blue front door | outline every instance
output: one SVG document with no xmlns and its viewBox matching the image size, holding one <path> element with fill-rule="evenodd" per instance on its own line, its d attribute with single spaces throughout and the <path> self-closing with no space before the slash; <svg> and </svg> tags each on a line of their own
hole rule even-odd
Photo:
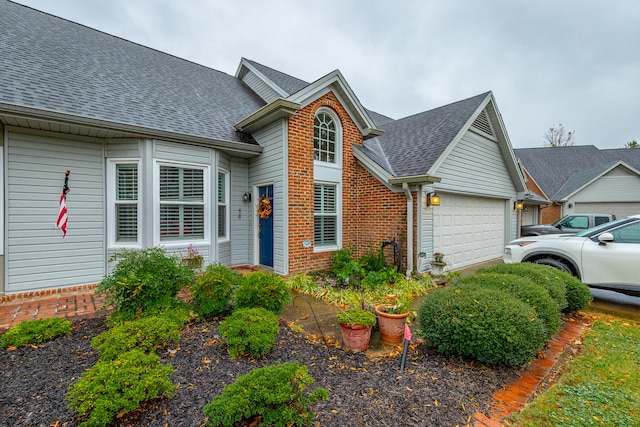
<svg viewBox="0 0 640 427">
<path fill-rule="evenodd" d="M 273 216 L 274 218 L 273 188 L 272 184 L 267 186 L 259 187 L 258 191 L 259 195 L 259 211 L 259 264 L 264 266 L 273 267 L 273 255 L 274 251 L 273 242 Z M 270 213 L 267 203 L 271 206 Z"/>
</svg>

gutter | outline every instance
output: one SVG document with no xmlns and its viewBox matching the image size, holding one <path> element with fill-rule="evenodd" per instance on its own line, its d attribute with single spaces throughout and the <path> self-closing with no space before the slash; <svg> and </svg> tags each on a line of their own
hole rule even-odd
<svg viewBox="0 0 640 427">
<path fill-rule="evenodd" d="M 413 202 L 413 197 L 410 190 L 408 183 L 405 182 L 401 184 L 407 199 L 407 265 L 406 278 L 409 279 L 413 270 Z"/>
</svg>

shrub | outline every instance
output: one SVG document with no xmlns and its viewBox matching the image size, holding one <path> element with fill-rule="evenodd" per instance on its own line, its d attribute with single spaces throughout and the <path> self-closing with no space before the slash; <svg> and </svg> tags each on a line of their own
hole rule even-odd
<svg viewBox="0 0 640 427">
<path fill-rule="evenodd" d="M 543 322 L 545 326 L 547 340 L 553 337 L 560 328 L 561 322 L 560 311 L 556 302 L 552 300 L 547 291 L 540 285 L 535 283 L 529 279 L 524 277 L 508 274 L 493 274 L 488 273 L 464 277 L 458 280 L 454 286 L 457 289 L 468 289 L 473 287 L 486 288 L 508 292 L 519 300 L 529 305 Z"/>
<path fill-rule="evenodd" d="M 99 361 L 89 371 L 85 371 L 77 382 L 71 385 L 67 392 L 66 399 L 70 408 L 75 410 L 82 416 L 88 415 L 87 420 L 80 425 L 84 426 L 107 426 L 118 414 L 129 412 L 138 408 L 142 402 L 164 395 L 171 398 L 176 387 L 171 382 L 169 377 L 173 372 L 171 365 L 161 365 L 159 357 L 155 354 L 147 354 L 139 350 L 133 350 L 122 354 L 117 358 L 111 361 Z"/>
<path fill-rule="evenodd" d="M 336 315 L 336 319 L 337 323 L 341 325 L 362 326 L 374 326 L 377 321 L 376 315 L 370 311 L 361 309 L 352 308 L 347 310 L 342 310 Z"/>
<path fill-rule="evenodd" d="M 491 273 L 500 274 L 513 274 L 519 276 L 526 277 L 545 288 L 556 303 L 561 311 L 566 309 L 568 305 L 566 286 L 564 280 L 560 279 L 556 273 L 557 269 L 545 265 L 530 263 L 519 263 L 515 264 L 500 264 L 482 268 L 476 271 L 477 274 Z"/>
<path fill-rule="evenodd" d="M 347 264 L 353 261 L 353 250 L 354 250 L 352 246 L 348 246 L 334 252 L 331 257 L 332 272 L 338 275 L 343 271 Z"/>
<path fill-rule="evenodd" d="M 442 353 L 473 357 L 481 362 L 493 365 L 520 366 L 532 360 L 537 351 L 543 347 L 545 342 L 545 331 L 543 322 L 531 312 L 531 307 L 507 293 L 489 289 L 457 289 L 449 287 L 429 292 L 419 309 L 419 323 L 420 333 L 428 344 L 436 348 Z"/>
<path fill-rule="evenodd" d="M 49 318 L 45 319 L 33 320 L 24 321 L 13 326 L 6 331 L 0 338 L 0 348 L 4 348 L 10 346 L 15 346 L 15 347 L 43 342 L 61 336 L 71 333 L 71 321 L 63 318 Z"/>
<path fill-rule="evenodd" d="M 258 307 L 239 309 L 219 324 L 218 331 L 226 341 L 229 355 L 234 358 L 245 354 L 255 358 L 260 357 L 268 353 L 275 345 L 275 339 L 279 331 L 279 325 L 277 316 L 272 312 L 263 308 Z"/>
<path fill-rule="evenodd" d="M 583 283 L 578 279 L 568 273 L 558 270 L 554 271 L 554 273 L 564 280 L 566 285 L 566 291 L 568 304 L 564 312 L 575 312 L 587 308 L 593 299 L 591 292 L 588 286 Z"/>
<path fill-rule="evenodd" d="M 108 330 L 94 337 L 91 341 L 91 345 L 100 351 L 100 360 L 107 361 L 113 360 L 121 354 L 131 350 L 136 349 L 149 353 L 153 351 L 159 346 L 163 347 L 171 341 L 177 342 L 180 337 L 179 326 L 173 321 L 163 317 L 156 317 L 154 316 L 123 323 Z"/>
<path fill-rule="evenodd" d="M 377 249 L 372 247 L 362 256 L 358 260 L 367 273 L 373 271 L 375 272 L 383 270 L 387 268 L 383 250 L 382 246 Z"/>
<path fill-rule="evenodd" d="M 308 374 L 307 366 L 299 366 L 298 362 L 292 362 L 256 369 L 239 377 L 235 382 L 225 386 L 222 394 L 215 397 L 204 409 L 204 413 L 209 419 L 207 426 L 217 426 L 232 427 L 243 421 L 248 421 L 258 417 L 262 417 L 262 425 L 281 427 L 290 426 L 304 426 L 311 425 L 315 417 L 314 413 L 309 410 L 310 405 L 328 398 L 329 391 L 319 387 L 309 393 L 304 390 L 315 381 Z"/>
<path fill-rule="evenodd" d="M 230 304 L 234 288 L 240 282 L 240 274 L 223 265 L 209 265 L 201 276 L 195 280 L 196 282 L 192 289 L 194 308 L 195 312 L 202 318 L 225 315 L 230 312 Z"/>
<path fill-rule="evenodd" d="M 290 296 L 287 287 L 284 282 L 283 278 L 275 274 L 260 271 L 256 271 L 243 276 L 235 295 L 237 308 L 248 308 L 261 307 L 278 314 L 282 311 L 283 305 L 289 302 Z"/>
<path fill-rule="evenodd" d="M 191 285 L 194 279 L 193 271 L 182 265 L 177 257 L 167 254 L 163 248 L 155 247 L 141 250 L 124 250 L 112 256 L 110 262 L 117 262 L 111 274 L 105 276 L 98 286 L 96 292 L 106 295 L 106 304 L 112 306 L 121 319 L 131 319 L 141 314 L 146 315 L 156 314 L 161 310 L 175 304 L 175 297 L 183 286 Z"/>
</svg>

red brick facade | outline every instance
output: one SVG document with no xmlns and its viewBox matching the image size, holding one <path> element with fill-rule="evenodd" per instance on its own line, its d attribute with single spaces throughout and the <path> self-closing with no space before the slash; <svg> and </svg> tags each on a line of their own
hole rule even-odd
<svg viewBox="0 0 640 427">
<path fill-rule="evenodd" d="M 554 205 L 541 205 L 539 208 L 539 214 L 538 223 L 543 224 L 549 224 L 554 222 L 560 219 L 562 215 L 562 210 L 560 205 Z M 525 169 L 526 184 L 527 188 L 532 191 L 544 197 L 546 197 L 542 191 L 532 178 L 529 173 Z"/>
<path fill-rule="evenodd" d="M 314 252 L 313 246 L 306 249 L 302 243 L 306 240 L 313 241 L 314 229 L 314 208 L 313 204 L 314 184 L 314 120 L 317 110 L 323 107 L 331 109 L 339 118 L 342 131 L 342 247 L 352 245 L 356 250 L 356 256 L 362 255 L 371 245 L 378 247 L 384 241 L 394 238 L 403 245 L 403 253 L 406 253 L 406 199 L 403 193 L 394 193 L 365 171 L 357 162 L 352 153 L 352 144 L 362 144 L 364 138 L 334 94 L 330 92 L 304 108 L 289 118 L 288 131 L 289 150 L 288 154 L 289 216 L 289 272 L 293 274 L 329 268 L 332 252 Z"/>
</svg>

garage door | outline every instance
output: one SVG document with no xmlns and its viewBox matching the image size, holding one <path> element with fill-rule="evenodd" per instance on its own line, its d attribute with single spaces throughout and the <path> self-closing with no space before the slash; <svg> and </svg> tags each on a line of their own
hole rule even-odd
<svg viewBox="0 0 640 427">
<path fill-rule="evenodd" d="M 501 257 L 504 249 L 505 223 L 505 200 L 444 194 L 441 198 L 441 206 L 433 208 L 434 218 L 434 251 L 445 253 L 445 261 L 449 263 L 450 268 L 455 269 Z"/>
<path fill-rule="evenodd" d="M 627 202 L 627 203 L 619 202 L 621 203 L 607 203 L 603 202 L 601 203 L 575 203 L 575 213 L 591 213 L 614 214 L 618 218 L 624 218 L 633 215 L 640 214 L 640 203 Z"/>
</svg>

